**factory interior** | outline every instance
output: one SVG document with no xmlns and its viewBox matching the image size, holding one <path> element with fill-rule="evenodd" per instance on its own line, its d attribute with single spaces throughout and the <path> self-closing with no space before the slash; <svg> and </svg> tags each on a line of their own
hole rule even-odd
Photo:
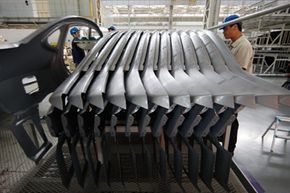
<svg viewBox="0 0 290 193">
<path fill-rule="evenodd" d="M 290 4 L 288 0 L 0 0 L 0 193 L 151 193 L 156 192 L 183 193 L 290 193 L 290 112 Z M 233 33 L 238 33 L 244 42 L 239 44 Z M 239 62 L 248 59 L 247 67 Z"/>
</svg>

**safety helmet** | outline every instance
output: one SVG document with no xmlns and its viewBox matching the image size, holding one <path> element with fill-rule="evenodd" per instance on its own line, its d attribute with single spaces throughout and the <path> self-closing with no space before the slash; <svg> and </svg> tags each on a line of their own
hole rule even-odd
<svg viewBox="0 0 290 193">
<path fill-rule="evenodd" d="M 115 31 L 117 29 L 113 26 L 110 26 L 108 29 L 108 30 Z"/>
<path fill-rule="evenodd" d="M 224 17 L 223 23 L 226 23 L 236 19 L 241 18 L 237 15 L 231 15 L 227 16 L 225 19 Z M 224 29 L 225 27 L 225 26 L 221 28 L 219 29 Z"/>
<path fill-rule="evenodd" d="M 72 35 L 80 31 L 77 27 L 72 27 L 70 30 L 70 34 Z"/>
</svg>

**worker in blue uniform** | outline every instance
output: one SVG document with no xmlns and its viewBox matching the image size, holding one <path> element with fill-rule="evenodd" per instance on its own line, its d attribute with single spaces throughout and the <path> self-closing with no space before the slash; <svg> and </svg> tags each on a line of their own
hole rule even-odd
<svg viewBox="0 0 290 193">
<path fill-rule="evenodd" d="M 82 39 L 80 39 L 80 32 L 79 28 L 75 27 L 73 27 L 70 29 L 70 33 L 73 37 L 72 44 L 72 51 L 73 61 L 76 65 L 77 66 L 82 60 L 85 56 L 85 54 L 84 50 L 79 47 L 78 48 L 77 41 Z"/>
</svg>

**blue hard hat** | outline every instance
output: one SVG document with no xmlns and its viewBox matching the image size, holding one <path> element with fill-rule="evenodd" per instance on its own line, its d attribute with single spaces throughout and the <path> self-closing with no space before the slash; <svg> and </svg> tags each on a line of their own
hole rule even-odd
<svg viewBox="0 0 290 193">
<path fill-rule="evenodd" d="M 70 30 L 70 34 L 72 35 L 78 32 L 79 31 L 81 31 L 76 27 L 72 27 Z"/>
<path fill-rule="evenodd" d="M 226 23 L 236 19 L 241 18 L 237 15 L 231 15 L 227 16 L 225 19 L 224 17 L 223 23 Z M 225 26 L 221 28 L 219 29 L 224 29 Z"/>
</svg>

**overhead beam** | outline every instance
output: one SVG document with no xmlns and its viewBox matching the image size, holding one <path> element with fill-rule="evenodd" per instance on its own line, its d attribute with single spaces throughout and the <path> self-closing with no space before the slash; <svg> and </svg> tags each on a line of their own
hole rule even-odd
<svg viewBox="0 0 290 193">
<path fill-rule="evenodd" d="M 225 27 L 225 26 L 239 22 L 240 22 L 261 16 L 268 14 L 273 13 L 280 10 L 286 9 L 290 7 L 290 3 L 286 3 L 286 4 L 281 5 L 271 8 L 260 11 L 257 12 L 252 14 L 246 15 L 234 20 L 211 27 L 207 28 L 210 30 L 213 30 L 219 28 Z"/>
</svg>

